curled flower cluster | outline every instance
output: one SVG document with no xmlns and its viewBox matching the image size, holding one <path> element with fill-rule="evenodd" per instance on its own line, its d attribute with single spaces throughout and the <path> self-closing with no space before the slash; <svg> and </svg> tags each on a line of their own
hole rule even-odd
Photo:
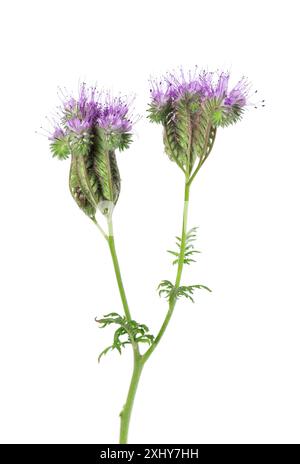
<svg viewBox="0 0 300 464">
<path fill-rule="evenodd" d="M 178 72 L 168 73 L 159 80 L 155 79 L 150 80 L 150 89 L 151 99 L 148 110 L 150 121 L 162 124 L 164 129 L 164 141 L 165 151 L 172 161 L 176 162 L 188 178 L 194 178 L 193 169 L 197 158 L 199 159 L 196 174 L 207 158 L 214 144 L 217 128 L 224 127 L 236 123 L 242 116 L 246 107 L 250 104 L 250 84 L 244 76 L 234 87 L 229 88 L 230 73 L 226 72 L 209 72 L 205 70 L 199 70 L 196 66 L 193 71 L 185 73 L 182 68 Z"/>
<path fill-rule="evenodd" d="M 202 106 L 202 110 L 206 110 L 210 107 L 212 121 L 215 126 L 224 126 L 236 122 L 242 114 L 244 109 L 249 103 L 248 99 L 250 86 L 248 81 L 244 76 L 230 91 L 229 86 L 229 78 L 230 76 L 228 72 L 215 72 L 199 71 L 196 67 L 193 72 L 189 71 L 186 75 L 182 69 L 177 73 L 168 73 L 159 80 L 150 80 L 151 88 L 150 120 L 157 122 L 164 122 L 164 117 L 169 114 L 173 107 L 176 111 L 176 105 L 183 99 L 187 97 L 193 97 L 194 105 Z"/>
<path fill-rule="evenodd" d="M 116 149 L 122 150 L 128 147 L 131 142 L 133 122 L 130 110 L 131 102 L 119 96 L 115 97 L 108 92 L 100 92 L 94 87 L 87 87 L 84 82 L 79 88 L 78 97 L 66 95 L 62 92 L 61 102 L 53 131 L 49 136 L 53 156 L 63 160 L 71 156 L 71 162 L 69 183 L 72 196 L 83 211 L 93 219 L 96 211 L 103 202 L 110 202 L 115 205 L 119 196 L 121 182 L 115 153 Z M 151 99 L 148 110 L 150 121 L 162 124 L 164 130 L 163 139 L 166 155 L 179 166 L 186 176 L 186 182 L 191 182 L 210 153 L 213 147 L 218 126 L 225 127 L 238 121 L 249 104 L 250 84 L 244 76 L 234 87 L 229 88 L 229 73 L 201 71 L 197 68 L 186 73 L 181 68 L 179 72 L 168 73 L 159 80 L 151 80 Z"/>
<path fill-rule="evenodd" d="M 54 156 L 60 159 L 71 157 L 69 180 L 69 186 L 71 194 L 80 209 L 94 221 L 98 209 L 104 214 L 108 214 L 112 207 L 117 203 L 120 191 L 121 182 L 115 153 L 116 149 L 122 150 L 128 147 L 131 141 L 131 133 L 133 122 L 130 113 L 130 102 L 120 96 L 114 97 L 109 93 L 100 92 L 94 87 L 87 87 L 83 82 L 79 88 L 78 97 L 66 95 L 61 91 L 61 105 L 57 113 L 53 131 L 49 136 L 51 150 Z"/>
<path fill-rule="evenodd" d="M 84 83 L 80 85 L 78 98 L 62 95 L 62 104 L 59 108 L 58 115 L 59 122 L 55 124 L 54 131 L 50 134 L 49 139 L 52 143 L 51 147 L 54 156 L 64 159 L 70 154 L 72 146 L 81 147 L 82 151 L 91 143 L 91 139 L 96 128 L 104 129 L 103 130 L 107 136 L 108 143 L 113 143 L 115 148 L 124 149 L 129 145 L 131 138 L 130 130 L 132 130 L 133 122 L 130 115 L 130 105 L 123 97 L 113 97 L 108 93 L 98 92 L 95 87 L 88 87 Z"/>
</svg>

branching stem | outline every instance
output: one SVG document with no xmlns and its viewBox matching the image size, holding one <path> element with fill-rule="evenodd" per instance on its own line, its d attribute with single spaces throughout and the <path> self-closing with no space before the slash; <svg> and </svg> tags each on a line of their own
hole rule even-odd
<svg viewBox="0 0 300 464">
<path fill-rule="evenodd" d="M 181 245 L 179 254 L 175 284 L 175 289 L 179 288 L 183 269 L 185 248 L 186 243 L 187 225 L 188 212 L 189 200 L 190 186 L 187 181 L 185 185 L 184 202 L 183 217 L 182 226 Z M 157 346 L 162 337 L 165 332 L 173 313 L 176 303 L 176 297 L 174 297 L 169 299 L 169 308 L 160 330 L 158 334 L 153 343 L 147 351 L 143 356 L 143 360 L 145 363 Z M 174 291 L 174 296 L 176 293 Z"/>
<path fill-rule="evenodd" d="M 132 409 L 139 381 L 144 364 L 149 358 L 161 339 L 168 325 L 173 313 L 176 303 L 176 298 L 171 298 L 169 302 L 169 308 L 160 330 L 153 343 L 143 356 L 138 353 L 134 352 L 134 366 L 130 385 L 126 402 L 120 416 L 121 420 L 120 435 L 120 444 L 126 444 L 127 442 L 128 432 Z M 178 262 L 175 284 L 175 288 L 179 288 L 180 284 L 184 262 L 184 255 L 186 242 L 189 193 L 190 187 L 187 181 L 185 187 L 183 216 L 181 242 L 181 245 Z"/>
<path fill-rule="evenodd" d="M 144 365 L 154 351 L 165 332 L 173 313 L 176 303 L 176 296 L 170 298 L 169 303 L 169 309 L 157 336 L 153 343 L 143 356 L 140 354 L 138 344 L 136 343 L 132 344 L 133 348 L 134 360 L 132 376 L 127 396 L 126 402 L 120 415 L 121 424 L 120 425 L 120 437 L 119 444 L 127 444 L 128 433 L 131 415 L 135 397 L 139 381 Z M 126 317 L 130 322 L 131 316 L 123 284 L 114 241 L 112 217 L 108 217 L 108 236 L 105 234 L 111 254 L 117 281 L 120 295 Z M 175 289 L 179 288 L 183 270 L 187 231 L 187 225 L 190 185 L 187 177 L 186 177 L 182 226 L 181 244 L 178 261 L 175 285 Z M 103 233 L 102 229 L 99 230 Z"/>
</svg>

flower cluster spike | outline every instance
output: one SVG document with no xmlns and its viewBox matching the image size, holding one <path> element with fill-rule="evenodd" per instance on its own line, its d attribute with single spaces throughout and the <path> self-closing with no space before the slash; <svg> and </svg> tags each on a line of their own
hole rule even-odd
<svg viewBox="0 0 300 464">
<path fill-rule="evenodd" d="M 227 126 L 236 122 L 241 118 L 245 108 L 249 103 L 249 82 L 243 77 L 230 91 L 229 86 L 229 72 L 216 72 L 200 71 L 196 68 L 186 74 L 181 67 L 180 72 L 168 73 L 159 80 L 154 79 L 150 81 L 151 100 L 148 111 L 150 121 L 160 123 L 164 126 L 164 140 L 165 150 L 169 157 L 174 161 L 190 176 L 196 159 L 200 157 L 200 164 L 204 162 L 211 150 L 214 142 L 217 128 Z"/>
<path fill-rule="evenodd" d="M 62 103 L 59 109 L 54 129 L 49 137 L 51 149 L 54 157 L 65 159 L 71 156 L 71 163 L 69 181 L 70 191 L 78 206 L 90 217 L 94 219 L 97 209 L 102 202 L 116 204 L 120 190 L 120 177 L 115 154 L 115 149 L 124 150 L 130 145 L 132 136 L 131 132 L 133 123 L 130 113 L 130 102 L 120 96 L 114 97 L 109 93 L 98 92 L 96 87 L 88 87 L 84 83 L 80 85 L 78 97 L 62 95 Z"/>
</svg>

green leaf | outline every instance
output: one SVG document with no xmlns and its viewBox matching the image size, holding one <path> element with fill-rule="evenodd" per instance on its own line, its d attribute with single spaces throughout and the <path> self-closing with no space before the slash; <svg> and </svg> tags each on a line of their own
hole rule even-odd
<svg viewBox="0 0 300 464">
<path fill-rule="evenodd" d="M 183 260 L 184 264 L 190 264 L 195 261 L 194 256 L 196 254 L 202 253 L 194 248 L 194 241 L 196 240 L 197 234 L 197 227 L 194 227 L 187 232 L 185 241 L 185 245 L 183 255 Z M 181 237 L 176 236 L 176 244 L 179 249 L 179 251 L 177 251 L 167 250 L 167 252 L 175 256 L 177 258 L 171 263 L 174 265 L 178 263 L 180 258 L 181 241 Z"/>
<path fill-rule="evenodd" d="M 204 289 L 210 292 L 212 291 L 206 286 L 197 284 L 198 285 L 182 286 L 181 286 L 175 290 L 174 289 L 175 298 L 178 299 L 181 297 L 184 297 L 188 299 L 193 302 L 194 302 L 194 300 L 192 296 L 195 290 L 198 289 Z"/>
<path fill-rule="evenodd" d="M 154 340 L 154 336 L 149 333 L 149 328 L 144 324 L 140 324 L 133 320 L 128 321 L 125 316 L 122 316 L 115 312 L 113 312 L 106 315 L 100 319 L 96 319 L 96 322 L 100 324 L 99 327 L 102 328 L 115 324 L 119 326 L 114 333 L 113 341 L 112 345 L 111 345 L 101 352 L 98 359 L 100 360 L 103 355 L 110 351 L 117 350 L 121 354 L 123 349 L 129 344 L 136 343 L 136 344 L 143 343 L 152 344 Z"/>
<path fill-rule="evenodd" d="M 194 302 L 193 298 L 192 297 L 193 294 L 196 289 L 204 289 L 210 292 L 212 291 L 206 286 L 204 285 L 195 285 L 175 287 L 171 282 L 167 280 L 163 280 L 158 286 L 159 296 L 163 296 L 167 298 L 168 300 L 173 299 L 177 300 L 181 297 L 185 297 L 189 299 L 193 302 Z"/>
<path fill-rule="evenodd" d="M 173 291 L 174 287 L 174 285 L 168 280 L 162 280 L 158 286 L 157 291 L 158 289 L 159 296 L 164 296 L 168 299 L 169 299 L 172 291 Z"/>
</svg>

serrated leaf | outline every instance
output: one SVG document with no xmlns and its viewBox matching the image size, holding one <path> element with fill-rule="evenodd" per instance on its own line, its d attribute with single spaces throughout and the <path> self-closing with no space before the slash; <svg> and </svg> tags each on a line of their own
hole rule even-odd
<svg viewBox="0 0 300 464">
<path fill-rule="evenodd" d="M 97 319 L 96 318 L 96 322 L 100 324 L 100 328 L 104 328 L 107 326 L 114 324 L 119 325 L 119 326 L 114 333 L 113 341 L 112 345 L 111 345 L 101 352 L 99 359 L 105 354 L 109 351 L 116 350 L 121 354 L 123 349 L 126 345 L 134 343 L 146 343 L 151 344 L 154 340 L 153 335 L 149 334 L 149 328 L 144 324 L 140 324 L 133 320 L 128 321 L 125 316 L 122 316 L 115 312 L 107 313 L 103 318 Z"/>
<path fill-rule="evenodd" d="M 185 241 L 185 245 L 183 255 L 183 260 L 184 264 L 188 264 L 188 265 L 196 261 L 192 257 L 196 254 L 202 253 L 198 250 L 194 249 L 194 241 L 196 240 L 197 232 L 197 227 L 195 227 L 191 229 L 186 233 Z M 173 265 L 178 264 L 178 263 L 180 259 L 181 241 L 181 237 L 176 236 L 176 244 L 179 249 L 178 253 L 177 251 L 167 250 L 167 252 L 175 256 L 176 258 L 172 263 Z"/>
</svg>

